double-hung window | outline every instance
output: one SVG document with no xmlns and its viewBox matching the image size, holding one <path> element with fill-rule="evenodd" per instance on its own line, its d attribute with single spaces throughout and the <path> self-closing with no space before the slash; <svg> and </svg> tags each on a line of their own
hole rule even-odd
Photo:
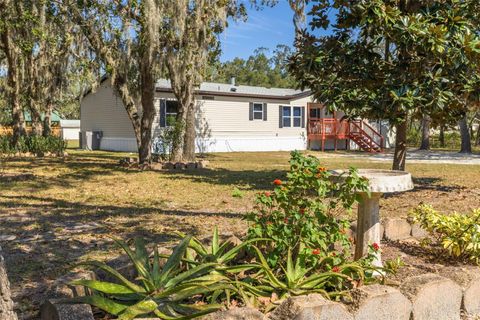
<svg viewBox="0 0 480 320">
<path fill-rule="evenodd" d="M 267 121 L 267 105 L 266 103 L 258 102 L 250 102 L 249 120 L 251 121 L 258 120 Z"/>
<path fill-rule="evenodd" d="M 281 109 L 281 119 L 280 123 L 281 127 L 303 127 L 304 117 L 304 107 L 288 106 L 282 106 Z"/>
<path fill-rule="evenodd" d="M 263 120 L 263 112 L 264 114 L 263 106 L 264 108 L 263 103 L 253 103 L 253 119 L 256 120 Z"/>
</svg>

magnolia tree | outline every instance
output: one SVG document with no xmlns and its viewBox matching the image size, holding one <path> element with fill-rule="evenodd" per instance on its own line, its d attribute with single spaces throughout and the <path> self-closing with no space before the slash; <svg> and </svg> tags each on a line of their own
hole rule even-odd
<svg viewBox="0 0 480 320">
<path fill-rule="evenodd" d="M 300 32 L 296 40 L 297 53 L 290 60 L 290 70 L 303 87 L 310 88 L 317 99 L 334 109 L 342 109 L 351 117 L 364 117 L 388 120 L 397 128 L 393 169 L 405 170 L 407 123 L 409 117 L 421 118 L 426 115 L 434 122 L 449 122 L 460 119 L 477 100 L 480 81 L 478 66 L 480 55 L 480 39 L 478 35 L 480 4 L 477 0 L 457 1 L 432 0 L 428 1 L 390 0 L 336 1 L 312 0 L 309 22 L 312 31 Z M 324 37 L 316 36 L 321 29 L 331 29 L 332 35 Z"/>
</svg>

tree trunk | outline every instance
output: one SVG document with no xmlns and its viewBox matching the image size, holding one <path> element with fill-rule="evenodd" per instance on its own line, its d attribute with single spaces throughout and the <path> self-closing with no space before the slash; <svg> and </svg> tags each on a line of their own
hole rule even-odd
<svg viewBox="0 0 480 320">
<path fill-rule="evenodd" d="M 398 170 L 405 171 L 406 158 L 407 144 L 407 123 L 406 118 L 404 121 L 396 125 L 396 134 L 395 149 L 392 170 Z"/>
<path fill-rule="evenodd" d="M 195 102 L 192 102 L 189 107 L 187 112 L 185 132 L 184 142 L 183 149 L 183 155 L 184 161 L 195 162 L 195 143 L 196 137 L 195 118 Z"/>
<path fill-rule="evenodd" d="M 439 138 L 440 147 L 443 148 L 445 148 L 445 125 L 442 124 L 440 127 Z"/>
<path fill-rule="evenodd" d="M 461 148 L 460 153 L 470 153 L 472 152 L 471 141 L 470 132 L 468 126 L 467 120 L 467 116 L 466 114 L 460 119 L 459 124 L 460 131 L 461 137 Z"/>
<path fill-rule="evenodd" d="M 174 139 L 172 142 L 172 146 L 171 151 L 170 160 L 174 162 L 183 162 L 183 155 L 185 139 L 185 134 L 186 122 L 187 112 L 181 108 L 180 103 L 179 104 L 179 110 L 178 110 L 175 122 L 175 130 Z"/>
<path fill-rule="evenodd" d="M 45 137 L 49 136 L 52 134 L 51 123 L 51 116 L 53 108 L 52 104 L 47 106 L 47 112 L 46 110 L 45 115 L 43 123 L 43 130 L 42 135 Z"/>
<path fill-rule="evenodd" d="M 139 156 L 139 163 L 142 165 L 149 165 L 151 161 L 152 133 L 152 126 L 155 115 L 155 85 L 156 81 L 154 73 L 152 71 L 152 66 L 150 62 L 150 58 L 147 53 L 143 58 L 140 69 L 141 73 L 141 93 L 142 113 L 140 127 L 140 145 L 138 146 Z"/>
<path fill-rule="evenodd" d="M 16 51 L 13 47 L 14 43 L 11 37 L 11 31 L 7 26 L 0 35 L 0 37 L 6 58 L 7 64 L 7 101 L 11 108 L 13 132 L 12 143 L 15 147 L 16 146 L 20 137 L 26 134 L 23 110 L 21 105 L 20 92 L 20 60 Z"/>
<path fill-rule="evenodd" d="M 478 123 L 477 131 L 476 135 L 476 139 L 475 144 L 476 146 L 480 146 L 480 123 Z"/>
<path fill-rule="evenodd" d="M 32 129 L 31 133 L 38 136 L 42 135 L 43 129 L 42 125 L 41 114 L 36 110 L 34 106 L 33 106 L 29 108 L 30 112 L 31 122 Z"/>
<path fill-rule="evenodd" d="M 17 316 L 13 309 L 14 305 L 11 296 L 10 285 L 7 274 L 4 259 L 0 253 L 0 316 L 2 320 L 17 320 Z"/>
<path fill-rule="evenodd" d="M 422 119 L 422 134 L 421 141 L 420 150 L 430 150 L 430 119 L 426 114 Z"/>
</svg>

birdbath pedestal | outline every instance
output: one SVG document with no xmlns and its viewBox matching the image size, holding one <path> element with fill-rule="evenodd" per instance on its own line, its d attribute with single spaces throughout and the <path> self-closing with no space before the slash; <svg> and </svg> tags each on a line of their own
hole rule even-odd
<svg viewBox="0 0 480 320">
<path fill-rule="evenodd" d="M 358 206 L 358 211 L 356 235 L 355 260 L 362 258 L 368 253 L 368 247 L 374 243 L 380 244 L 381 237 L 380 230 L 379 201 L 383 193 L 401 192 L 413 189 L 413 184 L 411 174 L 402 171 L 371 169 L 359 169 L 358 174 L 363 177 L 367 178 L 369 182 L 370 197 L 367 192 L 359 192 L 361 199 Z M 380 251 L 376 251 L 373 263 L 374 266 L 382 267 Z M 340 178 L 345 171 L 341 170 L 334 170 L 332 175 Z"/>
</svg>

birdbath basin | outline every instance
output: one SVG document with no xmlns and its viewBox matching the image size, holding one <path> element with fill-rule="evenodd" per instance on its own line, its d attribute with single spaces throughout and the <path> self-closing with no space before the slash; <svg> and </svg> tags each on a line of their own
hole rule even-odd
<svg viewBox="0 0 480 320">
<path fill-rule="evenodd" d="M 380 230 L 379 201 L 383 193 L 387 193 L 402 192 L 413 189 L 413 184 L 411 174 L 407 172 L 401 171 L 373 169 L 359 169 L 358 174 L 363 177 L 367 178 L 369 182 L 370 197 L 367 192 L 358 192 L 361 197 L 358 208 L 355 255 L 354 256 L 355 260 L 362 258 L 368 253 L 368 246 L 374 243 L 380 244 L 381 237 Z M 382 267 L 380 250 L 375 253 L 373 265 Z M 347 172 L 343 170 L 332 170 L 332 177 L 342 178 L 342 175 Z"/>
</svg>

